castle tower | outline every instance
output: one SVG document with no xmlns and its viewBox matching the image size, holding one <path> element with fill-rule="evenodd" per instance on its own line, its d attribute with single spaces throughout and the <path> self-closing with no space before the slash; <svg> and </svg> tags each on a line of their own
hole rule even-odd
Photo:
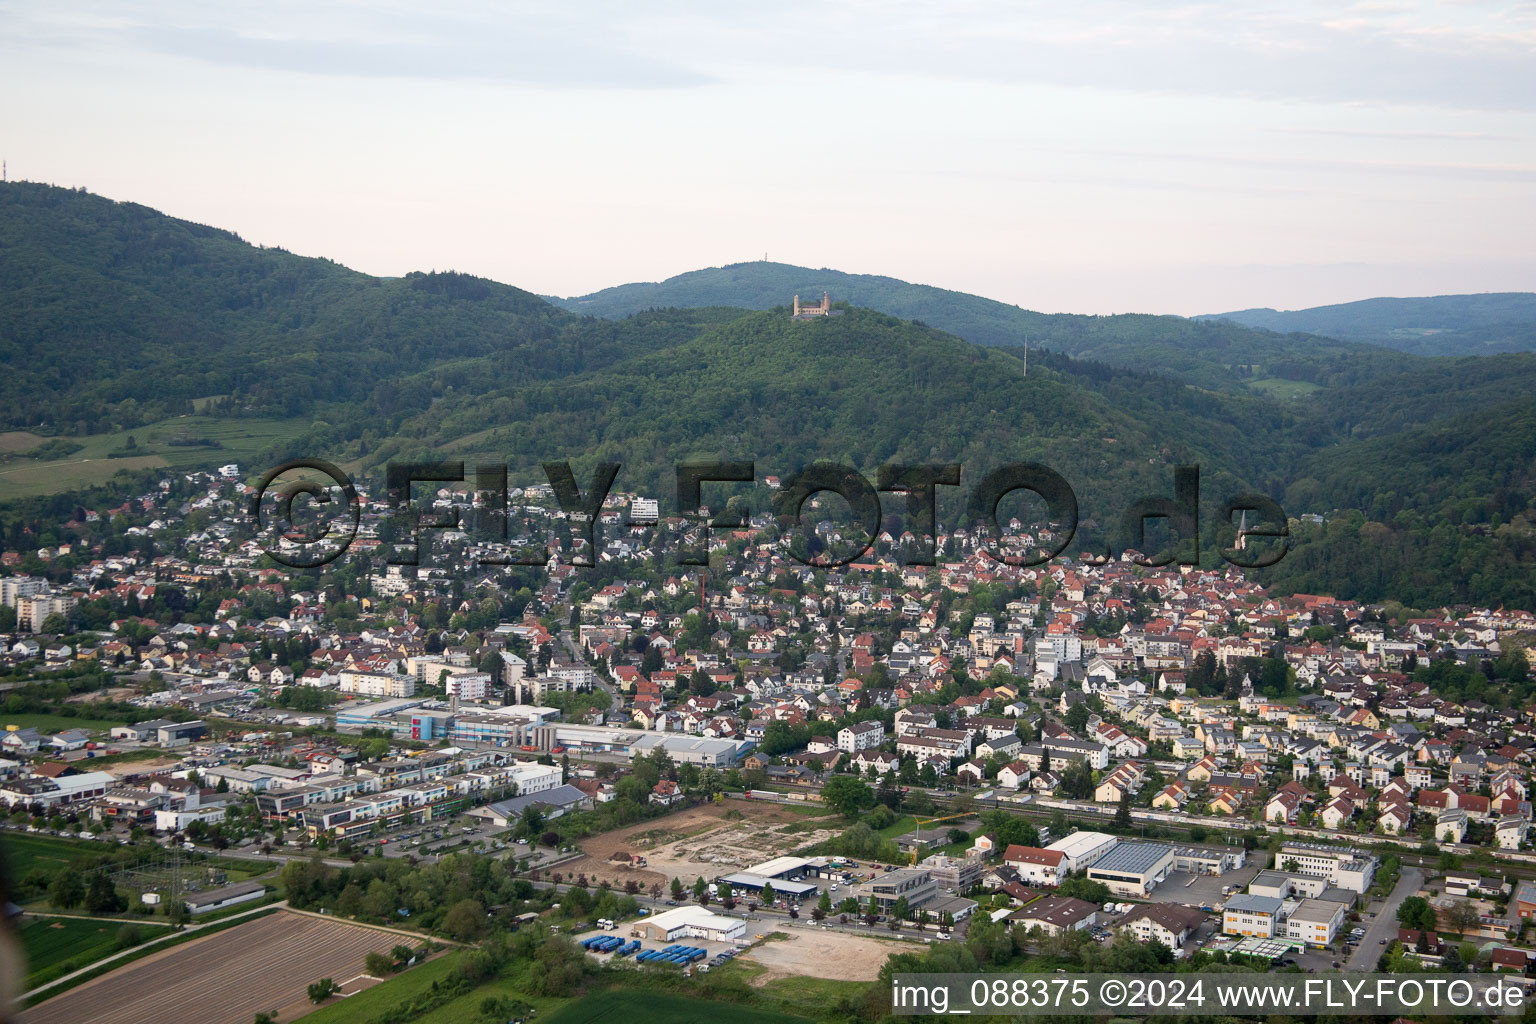
<svg viewBox="0 0 1536 1024">
<path fill-rule="evenodd" d="M 793 304 L 793 316 L 798 317 L 800 314 L 799 297 L 795 294 Z"/>
<path fill-rule="evenodd" d="M 825 292 L 823 298 L 821 305 L 821 310 L 825 313 L 830 311 L 830 300 L 829 293 Z"/>
</svg>

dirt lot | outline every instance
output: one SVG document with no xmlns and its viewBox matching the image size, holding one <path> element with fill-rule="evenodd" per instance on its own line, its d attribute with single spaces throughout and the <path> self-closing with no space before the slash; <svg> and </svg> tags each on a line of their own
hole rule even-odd
<svg viewBox="0 0 1536 1024">
<path fill-rule="evenodd" d="M 834 980 L 855 981 L 874 981 L 886 960 L 892 953 L 922 951 L 922 944 L 877 939 L 835 931 L 795 927 L 782 931 L 791 938 L 761 943 L 742 956 L 742 960 L 764 965 L 769 970 L 752 981 L 755 986 L 781 977 L 807 976 Z"/>
<path fill-rule="evenodd" d="M 248 1024 L 259 1011 L 277 1011 L 279 1021 L 290 1021 L 314 1008 L 307 1001 L 306 987 L 327 975 L 341 984 L 362 974 L 364 957 L 372 951 L 386 952 L 411 940 L 387 932 L 286 912 L 279 912 L 144 958 L 72 989 L 19 1014 L 18 1024 L 200 1024 Z"/>
<path fill-rule="evenodd" d="M 582 874 L 621 885 L 632 878 L 646 887 L 680 877 L 688 884 L 701 875 L 710 879 L 835 836 L 837 829 L 817 828 L 822 820 L 774 804 L 746 801 L 729 801 L 719 805 L 706 805 L 584 840 L 580 845 L 586 856 L 559 867 L 561 874 Z M 609 860 L 616 851 L 646 858 L 646 868 L 629 867 Z"/>
</svg>

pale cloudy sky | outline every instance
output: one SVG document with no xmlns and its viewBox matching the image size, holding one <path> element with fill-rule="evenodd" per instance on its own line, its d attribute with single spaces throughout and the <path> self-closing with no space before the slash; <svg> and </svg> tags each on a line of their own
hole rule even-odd
<svg viewBox="0 0 1536 1024">
<path fill-rule="evenodd" d="M 571 294 L 755 257 L 892 276 L 969 291 L 1044 311 L 1200 313 L 1260 305 L 1292 308 L 1380 295 L 1536 289 L 1536 3 L 1324 3 L 926 2 L 630 3 L 387 3 L 92 3 L 0 1 L 0 149 L 13 177 L 79 186 L 377 274 L 456 268 L 544 293 Z"/>
</svg>

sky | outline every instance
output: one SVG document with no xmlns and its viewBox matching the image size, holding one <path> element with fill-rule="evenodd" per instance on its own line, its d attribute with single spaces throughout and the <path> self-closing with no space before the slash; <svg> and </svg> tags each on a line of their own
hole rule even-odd
<svg viewBox="0 0 1536 1024">
<path fill-rule="evenodd" d="M 440 2 L 420 3 L 89 3 L 0 0 L 0 148 L 10 177 L 80 187 L 377 275 L 452 269 L 563 297 L 754 258 L 889 276 L 971 292 L 1046 312 L 1195 314 L 1253 307 L 1297 308 L 1376 296 L 1536 290 L 1536 3 L 1194 3 L 787 0 L 773 4 Z"/>
</svg>

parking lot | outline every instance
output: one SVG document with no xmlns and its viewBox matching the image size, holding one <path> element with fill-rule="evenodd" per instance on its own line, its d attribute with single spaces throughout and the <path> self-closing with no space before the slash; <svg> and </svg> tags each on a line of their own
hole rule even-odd
<svg viewBox="0 0 1536 1024">
<path fill-rule="evenodd" d="M 617 961 L 634 963 L 637 955 L 647 950 L 660 950 L 672 945 L 686 946 L 705 949 L 707 957 L 689 965 L 690 969 L 701 971 L 735 957 L 741 951 L 737 944 L 690 937 L 669 942 L 640 937 L 642 918 L 632 922 L 623 922 L 611 930 L 594 928 L 574 934 L 573 939 L 578 942 L 588 938 L 607 935 L 629 940 L 638 939 L 641 947 L 622 957 L 613 952 L 603 953 L 588 950 L 589 954 L 604 962 Z M 748 942 L 755 936 L 750 930 L 747 934 Z"/>
<path fill-rule="evenodd" d="M 1172 872 L 1162 884 L 1158 885 L 1149 898 L 1151 902 L 1184 904 L 1194 906 L 1223 906 L 1227 898 L 1223 891 L 1227 887 L 1236 887 L 1235 891 L 1243 890 L 1262 869 L 1261 865 L 1269 858 L 1264 852 L 1254 852 L 1243 868 L 1220 875 L 1192 875 L 1186 872 Z"/>
</svg>

